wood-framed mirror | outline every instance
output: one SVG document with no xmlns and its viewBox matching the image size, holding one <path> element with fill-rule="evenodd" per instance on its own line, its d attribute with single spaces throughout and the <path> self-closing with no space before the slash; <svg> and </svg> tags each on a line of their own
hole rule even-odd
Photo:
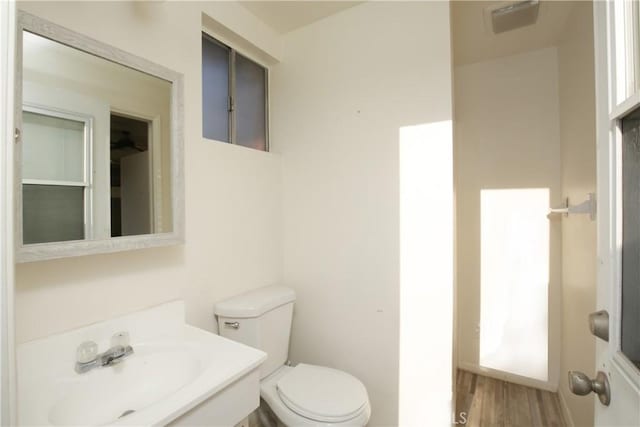
<svg viewBox="0 0 640 427">
<path fill-rule="evenodd" d="M 184 242 L 183 102 L 183 79 L 181 74 L 27 13 L 19 11 L 16 39 L 16 144 L 15 157 L 16 261 L 23 262 L 164 246 Z"/>
</svg>

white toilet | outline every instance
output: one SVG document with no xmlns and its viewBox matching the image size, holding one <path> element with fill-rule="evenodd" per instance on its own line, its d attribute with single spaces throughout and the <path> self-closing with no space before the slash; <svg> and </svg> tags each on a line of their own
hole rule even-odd
<svg viewBox="0 0 640 427">
<path fill-rule="evenodd" d="M 226 300 L 216 304 L 215 309 L 221 335 L 266 352 L 268 356 L 261 368 L 261 397 L 266 402 L 282 424 L 289 426 L 365 426 L 369 419 L 371 410 L 366 388 L 358 379 L 345 372 L 325 367 L 303 364 L 295 366 L 286 366 L 295 294 L 292 289 L 280 286 L 268 286 Z"/>
</svg>

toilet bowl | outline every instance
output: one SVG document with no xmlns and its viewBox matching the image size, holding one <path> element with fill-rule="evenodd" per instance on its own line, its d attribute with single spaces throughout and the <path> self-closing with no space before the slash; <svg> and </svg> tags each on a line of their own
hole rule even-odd
<svg viewBox="0 0 640 427">
<path fill-rule="evenodd" d="M 365 426 L 370 417 L 371 410 L 366 390 L 363 384 L 353 376 L 338 370 L 312 365 L 300 364 L 295 367 L 284 366 L 261 381 L 260 390 L 261 397 L 269 406 L 272 411 L 284 425 L 291 426 Z"/>
<path fill-rule="evenodd" d="M 288 350 L 295 294 L 292 289 L 280 286 L 271 286 L 262 288 L 222 301 L 215 306 L 220 334 L 225 337 L 259 349 L 267 353 L 267 359 L 261 367 L 260 395 L 283 425 L 292 427 L 297 426 L 365 426 L 370 418 L 371 408 L 365 386 L 355 377 L 345 372 L 332 368 L 301 363 L 296 366 L 288 366 Z"/>
</svg>

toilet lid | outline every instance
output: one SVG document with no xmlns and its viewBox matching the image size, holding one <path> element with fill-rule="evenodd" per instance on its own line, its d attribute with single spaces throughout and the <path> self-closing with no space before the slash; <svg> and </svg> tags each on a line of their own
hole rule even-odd
<svg viewBox="0 0 640 427">
<path fill-rule="evenodd" d="M 368 402 L 366 388 L 358 379 L 344 372 L 329 368 L 304 364 L 299 364 L 277 382 L 277 389 L 280 397 L 288 408 L 300 415 L 313 420 L 328 422 L 339 422 L 351 419 L 358 415 Z"/>
</svg>

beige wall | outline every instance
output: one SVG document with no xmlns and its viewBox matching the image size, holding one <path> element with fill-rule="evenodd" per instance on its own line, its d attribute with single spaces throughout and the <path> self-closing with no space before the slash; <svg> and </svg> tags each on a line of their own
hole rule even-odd
<svg viewBox="0 0 640 427">
<path fill-rule="evenodd" d="M 486 189 L 550 188 L 550 204 L 559 204 L 562 198 L 561 185 L 560 128 L 558 96 L 557 48 L 547 48 L 517 55 L 455 67 L 455 109 L 457 245 L 457 343 L 458 361 L 460 368 L 479 370 L 480 279 L 481 275 L 480 230 L 480 191 Z M 558 221 L 552 221 L 550 230 L 549 341 L 549 380 L 545 383 L 529 383 L 553 389 L 558 385 L 560 333 L 561 228 Z"/>
<path fill-rule="evenodd" d="M 281 185 L 281 166 L 279 156 L 203 139 L 201 135 L 201 56 L 200 42 L 203 11 L 219 21 L 219 28 L 226 26 L 227 36 L 234 31 L 243 35 L 245 48 L 259 50 L 265 57 L 278 58 L 281 54 L 281 42 L 275 34 L 242 7 L 234 3 L 172 2 L 128 3 L 124 2 L 22 2 L 19 8 L 182 73 L 185 77 L 186 245 L 23 264 L 16 266 L 16 334 L 18 343 L 109 318 L 174 299 L 185 299 L 187 306 L 187 320 L 194 325 L 210 330 L 214 329 L 212 311 L 214 301 L 252 288 L 280 281 L 282 276 Z"/>
<path fill-rule="evenodd" d="M 373 409 L 370 426 L 398 425 L 400 283 L 399 132 L 402 127 L 451 120 L 451 81 L 448 4 L 444 2 L 370 2 L 353 8 L 286 35 L 284 39 L 284 59 L 272 72 L 272 112 L 273 150 L 282 154 L 283 174 L 285 283 L 295 288 L 298 298 L 293 325 L 291 356 L 295 362 L 304 361 L 343 369 L 362 379 L 368 389 Z M 433 352 L 450 352 L 451 336 L 446 342 L 430 341 Z M 424 301 L 422 310 L 441 308 L 442 300 Z M 443 371 L 443 367 L 425 360 L 423 368 Z M 423 266 L 436 261 L 436 257 L 423 260 Z M 429 391 L 421 387 L 421 396 L 428 396 Z M 438 284 L 424 283 L 425 287 L 436 288 Z M 441 396 L 446 390 L 431 388 Z M 434 415 L 425 413 L 424 423 Z M 435 321 L 452 322 L 446 317 Z"/>
<path fill-rule="evenodd" d="M 575 6 L 566 24 L 564 36 L 559 45 L 559 68 L 562 157 L 562 177 L 563 193 L 573 203 L 581 203 L 589 193 L 596 190 L 595 102 L 592 9 L 590 2 L 579 2 Z M 593 425 L 594 398 L 590 396 L 576 396 L 569 391 L 567 382 L 564 376 L 568 370 L 578 370 L 589 374 L 593 373 L 595 362 L 595 338 L 588 332 L 587 315 L 596 310 L 596 223 L 584 215 L 575 215 L 564 219 L 562 224 L 563 296 L 563 315 L 561 371 L 563 375 L 559 391 L 567 404 L 576 427 Z"/>
</svg>

